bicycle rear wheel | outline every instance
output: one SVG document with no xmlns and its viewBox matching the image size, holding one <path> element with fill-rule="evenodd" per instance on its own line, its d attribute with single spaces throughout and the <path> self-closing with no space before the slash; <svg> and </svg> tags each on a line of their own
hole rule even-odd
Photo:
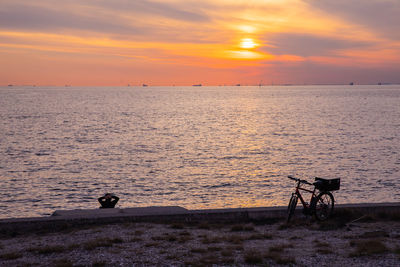
<svg viewBox="0 0 400 267">
<path fill-rule="evenodd" d="M 290 199 L 287 212 L 287 222 L 289 222 L 294 213 L 298 200 L 298 199 L 297 195 L 293 193 Z"/>
<path fill-rule="evenodd" d="M 334 204 L 334 199 L 333 195 L 329 192 L 321 192 L 317 197 L 315 200 L 314 207 L 313 206 L 315 216 L 317 220 L 322 221 L 323 221 L 329 218 L 333 212 Z"/>
</svg>

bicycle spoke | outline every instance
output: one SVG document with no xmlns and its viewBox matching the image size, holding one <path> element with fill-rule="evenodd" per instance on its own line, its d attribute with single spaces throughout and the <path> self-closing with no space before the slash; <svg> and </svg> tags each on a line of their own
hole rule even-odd
<svg viewBox="0 0 400 267">
<path fill-rule="evenodd" d="M 321 193 L 318 197 L 317 202 L 315 206 L 315 214 L 318 220 L 325 220 L 331 215 L 333 207 L 333 196 L 329 193 L 323 192 L 325 193 Z"/>
</svg>

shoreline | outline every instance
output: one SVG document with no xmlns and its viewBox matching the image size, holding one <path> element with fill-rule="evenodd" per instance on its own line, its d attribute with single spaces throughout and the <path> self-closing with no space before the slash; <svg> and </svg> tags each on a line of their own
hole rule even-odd
<svg viewBox="0 0 400 267">
<path fill-rule="evenodd" d="M 98 213 L 93 210 L 79 211 L 58 211 L 59 215 L 33 220 L 9 219 L 0 221 L 0 266 L 255 266 L 260 265 L 275 266 L 279 265 L 294 266 L 395 266 L 400 264 L 400 203 L 387 203 L 383 205 L 338 205 L 333 218 L 325 222 L 317 222 L 312 218 L 302 215 L 301 210 L 297 209 L 293 220 L 288 225 L 281 216 L 284 207 L 268 212 L 263 208 L 241 209 L 191 211 L 178 207 L 153 207 L 130 210 L 136 212 L 135 216 L 126 213 L 122 216 L 109 216 L 113 213 L 118 215 L 118 209 Z M 248 216 L 235 216 L 239 214 Z"/>
</svg>

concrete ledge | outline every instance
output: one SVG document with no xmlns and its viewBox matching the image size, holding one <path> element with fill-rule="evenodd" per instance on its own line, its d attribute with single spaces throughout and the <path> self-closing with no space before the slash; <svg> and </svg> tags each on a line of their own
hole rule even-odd
<svg viewBox="0 0 400 267">
<path fill-rule="evenodd" d="M 169 206 L 167 207 L 147 207 L 116 209 L 67 210 L 56 210 L 51 217 L 28 218 L 4 219 L 0 220 L 0 234 L 4 234 L 34 231 L 46 229 L 52 231 L 57 231 L 72 227 L 87 225 L 94 225 L 125 222 L 153 222 L 157 223 L 184 222 L 199 222 L 203 221 L 221 223 L 236 223 L 250 221 L 277 221 L 286 218 L 287 207 L 268 207 L 246 208 L 217 209 L 197 210 L 188 210 L 184 208 L 176 206 Z M 359 215 L 378 214 L 394 215 L 399 217 L 400 213 L 400 203 L 370 203 L 366 204 L 347 204 L 335 206 L 335 210 L 339 215 L 347 212 Z M 299 206 L 296 210 L 296 214 L 300 214 L 302 209 Z"/>
<path fill-rule="evenodd" d="M 187 209 L 177 206 L 168 206 L 166 207 L 155 206 L 151 207 L 145 207 L 129 208 L 121 209 L 117 208 L 103 209 L 91 209 L 61 210 L 57 210 L 50 216 L 60 216 L 66 218 L 97 218 L 113 216 L 131 216 L 162 215 L 185 214 L 189 212 Z"/>
</svg>

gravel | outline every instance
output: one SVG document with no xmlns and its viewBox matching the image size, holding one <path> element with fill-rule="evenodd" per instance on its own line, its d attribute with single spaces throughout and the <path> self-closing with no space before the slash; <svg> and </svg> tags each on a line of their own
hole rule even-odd
<svg viewBox="0 0 400 267">
<path fill-rule="evenodd" d="M 0 266 L 187 266 L 246 266 L 263 265 L 328 266 L 400 266 L 400 221 L 390 221 L 358 222 L 327 230 L 316 222 L 301 218 L 289 225 L 280 222 L 272 224 L 254 224 L 250 223 L 217 225 L 208 223 L 190 224 L 124 223 L 74 228 L 54 233 L 49 232 L 20 234 L 14 237 L 2 237 L 0 241 Z M 369 244 L 378 244 L 381 249 L 365 248 Z"/>
</svg>

